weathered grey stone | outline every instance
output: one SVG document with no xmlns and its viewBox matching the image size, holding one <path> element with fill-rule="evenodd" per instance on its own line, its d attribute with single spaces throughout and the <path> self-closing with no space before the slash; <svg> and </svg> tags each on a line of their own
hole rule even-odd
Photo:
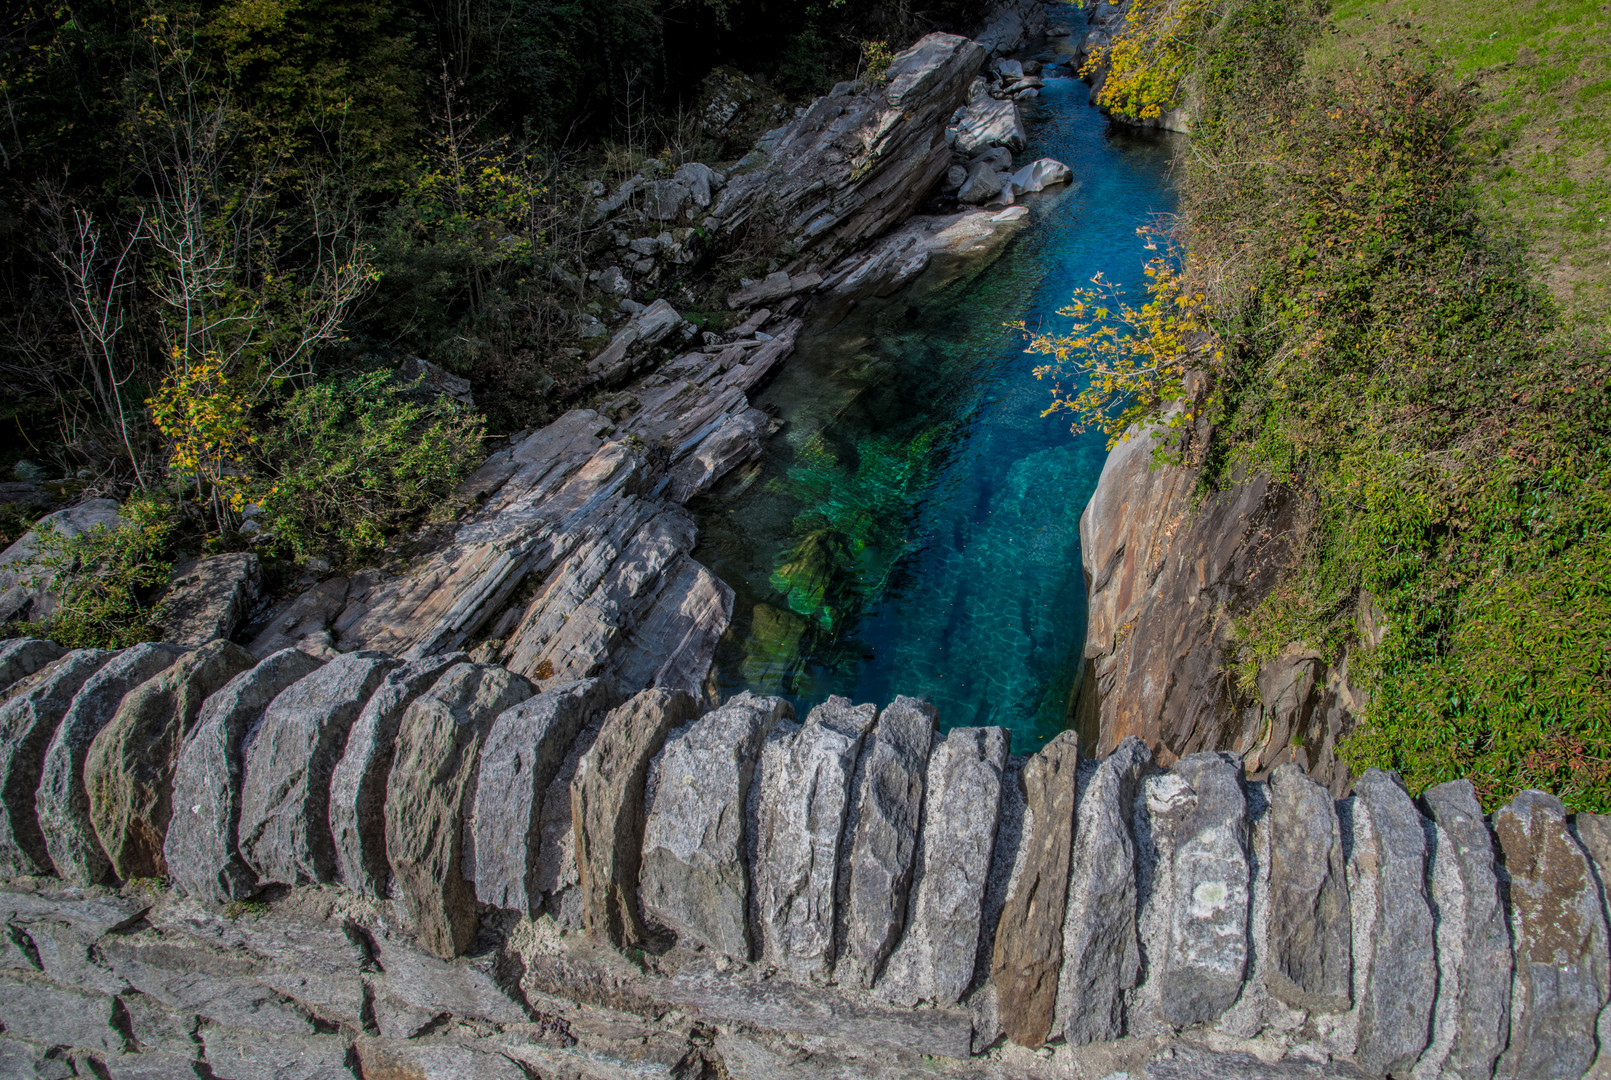
<svg viewBox="0 0 1611 1080">
<path fill-rule="evenodd" d="M 110 972 L 98 961 L 97 935 L 85 925 L 53 916 L 20 918 L 9 923 L 0 939 L 5 941 L 9 955 L 4 965 L 21 971 L 38 971 L 58 984 L 85 991 L 114 994 L 126 989 L 126 984 Z"/>
<path fill-rule="evenodd" d="M 793 717 L 792 708 L 780 698 L 755 696 L 747 691 L 671 735 L 652 766 L 647 787 L 640 895 L 646 916 L 686 939 L 743 962 L 751 959 L 753 946 L 747 916 L 750 876 L 747 861 L 747 803 L 762 742 L 778 721 Z"/>
<path fill-rule="evenodd" d="M 839 873 L 841 893 L 836 900 L 836 939 L 835 978 L 840 983 L 870 987 L 876 982 L 905 925 L 924 793 L 925 775 L 937 712 L 929 702 L 899 696 L 881 712 L 854 773 L 854 787 L 846 825 L 847 850 Z"/>
<path fill-rule="evenodd" d="M 186 647 L 196 647 L 231 635 L 258 598 L 261 582 L 261 568 L 256 554 L 236 552 L 187 560 L 176 566 L 166 591 L 155 609 L 155 619 L 165 639 Z"/>
<path fill-rule="evenodd" d="M 0 877 L 15 877 L 50 873 L 53 868 L 35 806 L 45 755 L 61 721 L 84 683 L 114 655 L 103 650 L 74 650 L 32 676 L 0 706 L 0 805 Z"/>
<path fill-rule="evenodd" d="M 456 1043 L 418 1043 L 387 1039 L 361 1039 L 355 1049 L 362 1064 L 362 1076 L 419 1080 L 529 1080 L 530 1073 L 504 1055 L 486 1052 Z"/>
<path fill-rule="evenodd" d="M 1072 171 L 1066 164 L 1050 158 L 1041 158 L 1023 167 L 1011 175 L 1009 182 L 1021 193 L 1032 193 L 1039 192 L 1050 186 L 1067 183 L 1072 180 Z"/>
<path fill-rule="evenodd" d="M 1611 908 L 1604 907 L 1608 897 L 1608 875 L 1611 871 L 1611 816 L 1580 812 L 1573 817 L 1572 822 L 1574 833 L 1588 855 L 1591 869 L 1598 883 L 1603 909 L 1611 920 Z M 1597 1024 L 1597 1039 L 1599 1050 L 1595 1063 L 1586 1076 L 1586 1080 L 1607 1080 L 1611 1075 L 1611 1003 L 1601 1011 Z"/>
<path fill-rule="evenodd" d="M 542 800 L 576 735 L 600 709 L 610 706 L 612 695 L 602 680 L 587 680 L 554 687 L 505 711 L 493 722 L 481 752 L 472 819 L 473 846 L 467 859 L 478 899 L 483 903 L 535 916 L 541 909 L 541 895 L 536 886 Z"/>
<path fill-rule="evenodd" d="M 161 876 L 166 870 L 162 847 L 171 813 L 171 786 L 176 757 L 205 700 L 237 674 L 254 666 L 255 658 L 230 642 L 208 644 L 179 658 L 173 665 L 127 694 L 106 726 L 94 738 L 85 759 L 84 778 L 92 825 L 115 874 L 122 879 Z"/>
<path fill-rule="evenodd" d="M 984 901 L 996 839 L 1008 747 L 1007 733 L 1000 727 L 953 729 L 929 757 L 922 815 L 922 842 L 914 869 L 910 912 L 903 937 L 887 964 L 878 985 L 880 992 L 893 1001 L 908 1005 L 927 1000 L 946 1007 L 959 1001 L 973 980 L 980 943 Z"/>
<path fill-rule="evenodd" d="M 370 896 L 383 896 L 391 874 L 386 855 L 383 807 L 396 744 L 397 730 L 406 709 L 419 695 L 429 689 L 447 669 L 468 659 L 458 652 L 414 660 L 389 672 L 351 725 L 343 755 L 330 776 L 329 822 L 336 855 L 337 880 L 349 889 Z"/>
<path fill-rule="evenodd" d="M 126 693 L 170 667 L 182 652 L 177 646 L 144 642 L 116 654 L 82 686 L 62 720 L 44 757 L 35 803 L 47 850 L 57 875 L 79 886 L 104 882 L 111 868 L 90 820 L 88 796 L 84 786 L 83 769 L 91 742 L 112 718 Z"/>
<path fill-rule="evenodd" d="M 348 1042 L 341 1035 L 325 1034 L 309 1035 L 277 1034 L 273 1035 L 208 1026 L 203 1032 L 207 1065 L 212 1075 L 220 1080 L 352 1080 L 357 1074 L 350 1064 L 355 1063 Z"/>
<path fill-rule="evenodd" d="M 58 1053 L 52 1048 L 43 1048 L 33 1044 L 0 1037 L 0 1076 L 7 1080 L 70 1080 L 75 1073 L 67 1055 Z"/>
<path fill-rule="evenodd" d="M 1288 762 L 1276 768 L 1270 776 L 1272 830 L 1269 933 L 1271 953 L 1266 982 L 1270 993 L 1289 1006 L 1319 1012 L 1345 1012 L 1352 1006 L 1352 928 L 1341 832 L 1331 793 L 1310 779 L 1298 765 Z"/>
<path fill-rule="evenodd" d="M 188 1052 L 161 1049 L 110 1058 L 104 1062 L 105 1073 L 112 1080 L 176 1080 L 205 1076 L 196 1049 Z"/>
<path fill-rule="evenodd" d="M 194 730 L 179 752 L 174 771 L 173 803 L 175 810 L 163 845 L 171 882 L 179 892 L 221 902 L 246 899 L 258 888 L 259 878 L 240 856 L 237 843 L 243 768 L 243 740 L 279 693 L 321 666 L 321 661 L 289 647 L 271 655 L 251 669 L 238 675 L 204 702 Z"/>
<path fill-rule="evenodd" d="M 855 706 L 837 695 L 811 711 L 802 727 L 780 723 L 763 745 L 757 821 L 756 898 L 763 957 L 799 979 L 826 978 L 831 965 L 834 928 L 835 875 L 855 764 L 865 737 L 877 717 L 876 705 Z"/>
<path fill-rule="evenodd" d="M 1022 865 L 997 927 L 991 970 L 1002 1028 L 1008 1039 L 1025 1047 L 1039 1048 L 1050 1035 L 1057 999 L 1077 793 L 1078 733 L 1066 730 L 1026 761 L 1022 775 L 1027 824 Z"/>
<path fill-rule="evenodd" d="M 344 655 L 309 673 L 275 697 L 257 726 L 245 737 L 238 837 L 240 856 L 265 880 L 290 884 L 334 881 L 336 864 L 328 813 L 331 776 L 344 751 L 350 727 L 386 674 L 401 662 L 381 654 L 363 652 Z"/>
<path fill-rule="evenodd" d="M 1241 790 L 1241 763 L 1222 754 L 1207 752 L 1180 759 L 1173 771 L 1194 789 L 1196 801 L 1176 830 L 1172 866 L 1172 916 L 1160 992 L 1160 1011 L 1172 1024 L 1187 1024 L 1212 1021 L 1239 997 L 1248 959 L 1248 919 L 1250 898 L 1246 801 Z"/>
<path fill-rule="evenodd" d="M 1416 1080 L 1449 1075 L 1464 1080 L 1490 1077 L 1508 1036 L 1513 964 L 1509 932 L 1495 868 L 1494 843 L 1471 783 L 1462 779 L 1428 789 L 1421 799 L 1433 824 L 1430 880 L 1437 914 L 1438 998 L 1435 1005 L 1432 1040 L 1415 1069 Z"/>
<path fill-rule="evenodd" d="M 1342 1062 L 1323 1064 L 1301 1060 L 1268 1062 L 1245 1053 L 1218 1053 L 1195 1047 L 1182 1046 L 1168 1048 L 1148 1062 L 1143 1073 L 1144 1080 L 1366 1080 L 1366 1074 Z"/>
<path fill-rule="evenodd" d="M 959 151 L 971 155 L 994 146 L 1006 147 L 1016 152 L 1027 148 L 1027 139 L 1017 105 L 1013 100 L 999 100 L 990 96 L 982 79 L 976 79 L 972 85 L 966 111 L 957 123 L 955 145 Z"/>
<path fill-rule="evenodd" d="M 380 970 L 371 980 L 383 994 L 431 1019 L 444 1014 L 503 1025 L 523 1023 L 530 1018 L 522 1002 L 502 988 L 493 971 L 491 958 L 459 958 L 447 961 L 422 953 L 390 935 L 378 934 L 374 937 L 376 960 Z"/>
<path fill-rule="evenodd" d="M 1140 740 L 1131 737 L 1099 765 L 1079 796 L 1073 845 L 1067 910 L 1063 928 L 1062 967 L 1057 1016 L 1063 1020 L 1065 1041 L 1076 1046 L 1119 1038 L 1124 1032 L 1124 997 L 1136 984 L 1141 962 L 1137 931 L 1136 852 L 1130 828 L 1134 802 L 1141 781 L 1152 762 L 1152 754 Z"/>
<path fill-rule="evenodd" d="M 280 994 L 253 978 L 262 966 L 248 958 L 186 943 L 184 939 L 168 940 L 142 935 L 132 937 L 112 936 L 101 942 L 101 955 L 110 969 L 135 989 L 172 1011 L 193 1014 L 226 1026 L 273 1033 L 308 1034 L 315 1030 L 311 1019 L 301 1010 L 287 1003 Z"/>
<path fill-rule="evenodd" d="M 18 638 L 0 641 L 0 694 L 4 694 L 15 683 L 63 655 L 66 650 L 52 641 L 30 638 Z"/>
<path fill-rule="evenodd" d="M 966 204 L 981 204 L 1001 193 L 1004 185 L 1004 176 L 994 168 L 989 161 L 977 161 L 970 166 L 965 181 L 961 186 L 957 196 L 959 201 Z"/>
<path fill-rule="evenodd" d="M 50 1046 L 75 1047 L 107 1054 L 120 1054 L 126 1049 L 126 1039 L 114 1025 L 113 999 L 106 995 L 57 986 L 36 977 L 0 973 L 0 1026 L 7 1034 Z"/>
<path fill-rule="evenodd" d="M 538 862 L 536 884 L 544 895 L 544 911 L 565 929 L 580 930 L 584 925 L 576 860 L 576 837 L 572 817 L 571 785 L 582 757 L 591 747 L 599 733 L 603 717 L 598 717 L 580 731 L 544 795 L 539 820 Z"/>
<path fill-rule="evenodd" d="M 642 945 L 648 940 L 638 901 L 639 870 L 643 844 L 645 784 L 650 761 L 660 750 L 669 731 L 695 718 L 698 709 L 693 698 L 684 691 L 653 688 L 641 692 L 606 716 L 590 749 L 581 758 L 570 788 L 576 859 L 585 924 L 589 932 L 619 947 Z"/>
<path fill-rule="evenodd" d="M 150 997 L 136 991 L 129 990 L 119 994 L 119 1003 L 127 1020 L 127 1031 L 139 1051 L 175 1051 L 184 1053 L 196 1048 L 195 1036 L 201 1020 L 193 1013 L 174 1012 Z"/>
<path fill-rule="evenodd" d="M 1564 808 L 1556 796 L 1526 790 L 1494 814 L 1493 825 L 1509 879 L 1510 918 L 1515 952 L 1515 973 L 1508 1047 L 1499 1065 L 1499 1075 L 1528 1080 L 1579 1077 L 1596 1057 L 1596 1021 L 1608 998 L 1607 928 L 1593 875 L 1583 851 L 1568 829 Z"/>
<path fill-rule="evenodd" d="M 492 723 L 500 713 L 534 694 L 528 681 L 503 669 L 465 663 L 454 666 L 410 704 L 400 724 L 393 767 L 388 780 L 385 808 L 386 848 L 393 874 L 394 892 L 426 950 L 447 960 L 465 950 L 477 927 L 473 885 L 462 875 L 467 820 L 474 792 L 479 750 Z"/>
<path fill-rule="evenodd" d="M 1348 864 L 1354 929 L 1354 993 L 1358 1016 L 1358 1062 L 1368 1071 L 1382 1074 L 1410 1069 L 1429 1041 L 1432 1008 L 1437 988 L 1434 927 L 1426 890 L 1426 841 L 1421 817 L 1395 775 L 1371 768 L 1356 781 L 1351 811 L 1353 840 Z"/>
<path fill-rule="evenodd" d="M 112 529 L 120 527 L 119 504 L 113 499 L 95 498 L 43 517 L 19 539 L 0 552 L 0 624 L 17 617 L 39 621 L 47 619 L 56 609 L 60 599 L 53 590 L 57 572 L 28 563 L 39 551 L 39 538 L 44 533 L 52 531 L 65 538 L 78 537 L 99 528 Z"/>
</svg>

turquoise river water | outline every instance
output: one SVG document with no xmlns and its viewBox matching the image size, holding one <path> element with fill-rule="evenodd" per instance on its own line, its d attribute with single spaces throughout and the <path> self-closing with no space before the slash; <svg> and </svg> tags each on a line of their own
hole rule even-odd
<svg viewBox="0 0 1611 1080">
<path fill-rule="evenodd" d="M 1140 296 L 1146 252 L 1136 230 L 1173 209 L 1170 139 L 1113 127 L 1087 101 L 1088 88 L 1064 66 L 1051 69 L 1042 97 L 1023 111 L 1031 146 L 1016 163 L 1050 155 L 1072 166 L 1075 183 L 1021 200 L 1032 210 L 998 258 L 973 274 L 935 267 L 905 294 L 862 306 L 836 328 L 806 330 L 795 354 L 755 401 L 783 421 L 762 457 L 695 507 L 702 535 L 697 556 L 737 590 L 733 626 L 718 652 L 716 676 L 724 697 L 743 689 L 789 697 L 801 713 L 833 693 L 884 704 L 898 694 L 927 697 L 937 706 L 941 728 L 994 724 L 1011 730 L 1014 753 L 1029 753 L 1070 724 L 1086 625 L 1086 590 L 1080 558 L 1079 520 L 1107 456 L 1100 432 L 1072 435 L 1066 418 L 1042 417 L 1050 386 L 1034 378 L 1022 335 L 1005 324 L 1021 319 L 1031 328 L 1067 325 L 1055 312 L 1098 271 Z"/>
</svg>

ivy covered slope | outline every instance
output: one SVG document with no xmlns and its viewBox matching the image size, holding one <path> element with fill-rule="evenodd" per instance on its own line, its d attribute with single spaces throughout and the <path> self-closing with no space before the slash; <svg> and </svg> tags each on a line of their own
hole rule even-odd
<svg viewBox="0 0 1611 1080">
<path fill-rule="evenodd" d="M 1193 60 L 1164 79 L 1109 73 L 1142 98 L 1103 101 L 1121 119 L 1172 109 L 1190 97 L 1194 132 L 1183 158 L 1184 202 L 1175 238 L 1185 255 L 1181 281 L 1165 278 L 1170 301 L 1207 325 L 1215 346 L 1157 365 L 1130 365 L 1105 399 L 1108 412 L 1203 372 L 1207 444 L 1190 448 L 1204 493 L 1231 486 L 1250 470 L 1266 473 L 1299 499 L 1296 567 L 1236 625 L 1243 688 L 1259 665 L 1294 641 L 1334 658 L 1349 649 L 1352 678 L 1369 700 L 1342 754 L 1356 771 L 1372 765 L 1399 769 L 1413 789 L 1468 775 L 1490 808 L 1524 787 L 1551 789 L 1577 809 L 1611 810 L 1611 396 L 1607 128 L 1611 102 L 1611 18 L 1604 4 L 1543 1 L 1524 11 L 1460 3 L 1347 0 L 1332 11 L 1287 0 L 1250 0 L 1187 29 Z M 1179 43 L 1145 42 L 1148 32 L 1176 33 L 1184 22 L 1141 13 L 1112 46 L 1113 59 L 1180 56 Z M 1379 646 L 1364 643 L 1360 623 L 1388 627 Z M 1137 334 L 1177 332 L 1179 321 L 1157 320 Z"/>
</svg>

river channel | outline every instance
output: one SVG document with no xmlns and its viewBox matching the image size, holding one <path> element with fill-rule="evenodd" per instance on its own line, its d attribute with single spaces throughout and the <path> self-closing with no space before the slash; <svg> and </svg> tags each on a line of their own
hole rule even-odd
<svg viewBox="0 0 1611 1080">
<path fill-rule="evenodd" d="M 1068 324 L 1056 311 L 1098 271 L 1140 297 L 1146 252 L 1136 230 L 1173 210 L 1172 138 L 1111 126 L 1093 106 L 1055 38 L 1048 52 L 1026 52 L 1051 64 L 1043 95 L 1022 109 L 1031 146 L 1016 162 L 1051 156 L 1073 168 L 1074 184 L 1021 198 L 1031 212 L 999 255 L 982 268 L 934 267 L 903 294 L 862 306 L 835 328 L 807 327 L 796 352 L 753 402 L 782 422 L 762 457 L 693 507 L 702 533 L 697 557 L 737 591 L 732 627 L 719 649 L 715 675 L 723 698 L 744 689 L 788 697 L 800 714 L 832 694 L 885 704 L 898 694 L 927 697 L 937 706 L 941 728 L 995 724 L 1010 729 L 1014 753 L 1030 753 L 1071 723 L 1086 626 L 1086 588 L 1080 558 L 1079 520 L 1107 456 L 1102 433 L 1071 434 L 1067 418 L 1041 416 L 1050 395 L 1012 322 L 1053 329 Z M 1078 13 L 1068 8 L 1073 43 L 1081 31 Z"/>
</svg>

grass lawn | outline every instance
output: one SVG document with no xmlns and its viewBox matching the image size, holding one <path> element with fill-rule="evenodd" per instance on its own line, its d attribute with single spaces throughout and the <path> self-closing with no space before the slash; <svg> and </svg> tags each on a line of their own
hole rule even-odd
<svg viewBox="0 0 1611 1080">
<path fill-rule="evenodd" d="M 1457 72 L 1475 79 L 1488 104 L 1471 134 L 1494 150 L 1483 179 L 1483 195 L 1495 219 L 1512 221 L 1526 235 L 1537 266 L 1572 322 L 1611 329 L 1611 4 L 1600 0 L 1527 0 L 1495 6 L 1470 0 L 1337 0 L 1332 13 L 1333 32 L 1311 53 L 1310 65 L 1321 71 L 1371 51 L 1382 55 L 1409 32 Z"/>
</svg>

